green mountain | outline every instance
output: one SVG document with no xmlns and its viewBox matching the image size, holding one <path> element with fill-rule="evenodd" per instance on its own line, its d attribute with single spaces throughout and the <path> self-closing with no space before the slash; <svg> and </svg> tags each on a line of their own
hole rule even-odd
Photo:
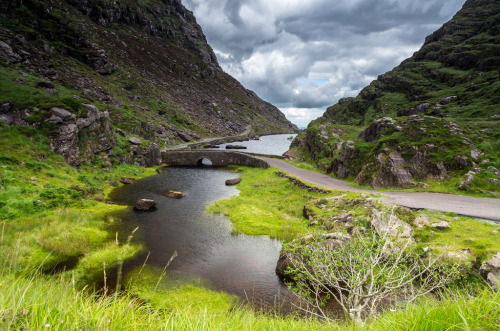
<svg viewBox="0 0 500 331">
<path fill-rule="evenodd" d="M 462 190 L 471 192 L 497 194 L 500 190 L 500 79 L 500 3 L 495 0 L 467 0 L 462 9 L 446 24 L 426 38 L 421 49 L 392 70 L 380 76 L 354 98 L 345 98 L 327 109 L 323 116 L 312 122 L 306 131 L 294 141 L 290 157 L 304 161 L 311 160 L 321 169 L 338 177 L 350 179 L 361 185 L 369 185 L 373 187 L 437 187 L 441 190 Z"/>
<path fill-rule="evenodd" d="M 153 165 L 159 162 L 159 148 L 211 136 L 227 136 L 242 133 L 249 124 L 255 134 L 285 132 L 297 130 L 276 107 L 262 100 L 221 69 L 215 56 L 193 14 L 183 6 L 180 0 L 123 0 L 119 1 L 97 0 L 27 0 L 27 1 L 0 1 L 0 121 L 9 126 L 31 127 L 47 136 L 52 150 L 61 155 L 72 165 L 94 162 L 96 157 L 105 163 L 136 163 L 142 165 Z M 136 148 L 126 140 L 134 135 L 142 140 L 141 148 Z"/>
</svg>

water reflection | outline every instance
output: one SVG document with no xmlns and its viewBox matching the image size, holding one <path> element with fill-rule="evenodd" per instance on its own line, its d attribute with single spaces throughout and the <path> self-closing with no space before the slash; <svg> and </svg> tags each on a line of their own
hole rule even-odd
<svg viewBox="0 0 500 331">
<path fill-rule="evenodd" d="M 150 253 L 148 264 L 163 268 L 174 252 L 178 251 L 178 256 L 169 267 L 170 270 L 201 277 L 211 283 L 215 288 L 265 306 L 273 306 L 282 296 L 291 294 L 278 278 L 274 271 L 281 247 L 280 241 L 264 236 L 233 235 L 231 231 L 231 222 L 227 217 L 204 212 L 206 204 L 238 194 L 237 189 L 233 186 L 225 186 L 225 180 L 236 177 L 233 172 L 210 167 L 171 167 L 157 175 L 137 181 L 135 184 L 121 187 L 112 192 L 111 199 L 116 202 L 132 206 L 138 199 L 144 198 L 158 200 L 157 212 L 137 212 L 132 210 L 124 215 L 124 228 L 140 225 L 142 233 L 142 239 Z M 167 190 L 182 191 L 186 196 L 181 199 L 168 199 L 163 195 Z M 144 263 L 144 255 L 125 265 L 128 271 Z"/>
</svg>

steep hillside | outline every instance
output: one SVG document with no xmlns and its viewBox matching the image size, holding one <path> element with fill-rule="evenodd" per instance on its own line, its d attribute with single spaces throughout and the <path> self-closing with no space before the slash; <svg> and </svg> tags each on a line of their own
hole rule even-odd
<svg viewBox="0 0 500 331">
<path fill-rule="evenodd" d="M 296 129 L 277 108 L 259 98 L 220 68 L 216 58 L 193 14 L 184 7 L 180 0 L 123 0 L 119 1 L 97 0 L 37 0 L 17 1 L 13 0 L 0 2 L 0 121 L 8 125 L 36 127 L 47 135 L 52 149 L 72 165 L 78 165 L 83 161 L 95 160 L 96 153 L 104 163 L 123 162 L 151 165 L 158 163 L 158 148 L 180 142 L 196 140 L 202 137 L 240 134 L 247 125 L 252 125 L 253 133 L 289 132 Z M 133 135 L 143 140 L 140 148 L 126 141 Z"/>
<path fill-rule="evenodd" d="M 324 115 L 311 123 L 306 131 L 297 138 L 293 145 L 295 158 L 304 160 L 311 159 L 323 170 L 342 178 L 350 178 L 359 184 L 375 187 L 393 186 L 400 187 L 421 187 L 438 186 L 480 193 L 499 192 L 500 136 L 500 2 L 491 0 L 468 0 L 460 11 L 448 22 L 428 37 L 421 49 L 394 69 L 382 75 L 361 91 L 357 97 L 341 99 L 337 104 L 328 108 Z"/>
</svg>

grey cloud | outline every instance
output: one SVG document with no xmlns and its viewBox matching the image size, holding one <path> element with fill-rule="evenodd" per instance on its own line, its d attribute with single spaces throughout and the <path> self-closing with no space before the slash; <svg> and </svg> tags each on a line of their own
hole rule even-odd
<svg viewBox="0 0 500 331">
<path fill-rule="evenodd" d="M 309 109 L 311 114 L 317 115 L 319 109 L 332 105 L 341 97 L 355 95 L 374 78 L 398 65 L 403 59 L 409 56 L 421 46 L 425 37 L 449 19 L 466 0 L 361 0 L 354 2 L 350 0 L 318 0 L 307 2 L 276 0 L 184 0 L 185 5 L 194 12 L 210 43 L 219 55 L 218 59 L 223 69 L 242 82 L 244 86 L 253 90 L 262 98 L 287 110 L 287 114 L 299 122 L 314 119 L 304 113 Z M 326 84 L 318 86 L 307 83 L 314 79 L 327 80 Z M 296 122 L 301 126 L 308 123 Z"/>
</svg>

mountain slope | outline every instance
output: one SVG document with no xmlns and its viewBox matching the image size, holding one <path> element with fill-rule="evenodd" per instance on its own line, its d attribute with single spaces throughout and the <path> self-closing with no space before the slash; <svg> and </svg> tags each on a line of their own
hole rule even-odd
<svg viewBox="0 0 500 331">
<path fill-rule="evenodd" d="M 242 132 L 247 125 L 251 125 L 255 133 L 288 132 L 296 129 L 277 108 L 259 98 L 220 68 L 216 58 L 193 14 L 184 7 L 180 0 L 124 0 L 118 1 L 96 0 L 29 0 L 25 1 L 1 1 L 0 6 L 0 89 L 0 120 L 10 125 L 33 126 L 45 132 L 50 139 L 52 149 L 64 157 L 71 165 L 77 165 L 86 160 L 92 160 L 96 154 L 114 161 L 151 165 L 158 162 L 158 148 L 178 142 L 196 140 L 202 137 L 234 135 Z M 143 143 L 138 149 L 125 140 L 132 135 L 142 138 Z M 115 134 L 116 127 L 122 136 Z"/>
<path fill-rule="evenodd" d="M 426 187 L 443 181 L 450 187 L 457 187 L 463 190 L 498 192 L 500 182 L 497 175 L 500 164 L 500 45 L 500 2 L 490 0 L 468 0 L 460 11 L 447 23 L 427 38 L 421 49 L 394 69 L 380 76 L 354 98 L 345 98 L 327 109 L 323 116 L 312 122 L 305 133 L 294 142 L 295 149 L 302 154 L 302 159 L 311 159 L 322 169 L 343 178 L 350 178 L 359 184 L 375 187 L 393 186 L 400 187 Z"/>
</svg>

